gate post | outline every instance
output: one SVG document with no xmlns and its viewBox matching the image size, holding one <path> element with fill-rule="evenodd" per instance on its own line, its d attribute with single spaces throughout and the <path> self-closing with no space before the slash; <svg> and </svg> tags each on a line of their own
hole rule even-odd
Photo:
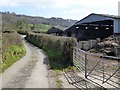
<svg viewBox="0 0 120 90">
<path fill-rule="evenodd" d="M 118 82 L 120 82 L 120 68 L 119 70 L 120 67 L 120 47 L 115 47 L 115 53 L 118 58 L 118 69 L 119 69 L 118 73 L 117 74 L 118 78 Z M 120 85 L 118 85 L 118 88 L 120 88 Z"/>
<path fill-rule="evenodd" d="M 87 54 L 85 52 L 85 78 L 87 78 Z"/>
<path fill-rule="evenodd" d="M 118 69 L 119 69 L 117 74 L 118 78 L 118 84 L 120 81 L 120 55 L 118 55 Z M 120 84 L 119 83 L 118 88 L 120 88 Z"/>
</svg>

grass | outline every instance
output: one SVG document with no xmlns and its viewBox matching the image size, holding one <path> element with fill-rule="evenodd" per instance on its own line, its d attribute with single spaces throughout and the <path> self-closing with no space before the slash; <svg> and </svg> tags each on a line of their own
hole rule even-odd
<svg viewBox="0 0 120 90">
<path fill-rule="evenodd" d="M 63 81 L 58 79 L 57 78 L 56 83 L 57 88 L 62 88 L 63 84 L 62 86 Z"/>
<path fill-rule="evenodd" d="M 70 66 L 64 69 L 66 72 L 72 71 L 74 71 L 72 70 L 77 71 L 77 68 L 74 66 Z"/>
<path fill-rule="evenodd" d="M 36 24 L 35 26 L 35 30 L 43 32 L 49 31 L 47 30 L 53 27 L 52 25 L 40 24 Z"/>
<path fill-rule="evenodd" d="M 42 24 L 36 24 L 35 26 L 35 30 L 38 31 L 40 31 L 42 33 L 43 31 L 43 33 L 47 32 L 50 28 L 54 27 L 59 28 L 64 28 L 58 25 L 54 26 L 56 25 L 52 25 Z"/>
<path fill-rule="evenodd" d="M 22 57 L 24 56 L 26 52 L 21 38 L 20 35 L 19 35 L 15 32 L 11 33 L 2 33 L 2 37 L 3 35 L 2 40 L 2 59 L 0 63 L 0 67 L 1 65 L 0 69 L 0 73 L 4 72 L 4 71 L 17 61 Z"/>
<path fill-rule="evenodd" d="M 15 45 L 11 46 L 8 50 L 7 48 L 6 52 L 4 52 L 2 58 L 2 62 L 0 64 L 1 64 L 0 73 L 4 72 L 4 71 L 8 68 L 14 63 L 19 60 L 19 59 L 25 55 L 25 50 L 24 45 L 19 46 Z"/>
<path fill-rule="evenodd" d="M 57 50 L 52 49 L 48 47 L 43 47 L 42 49 L 45 51 L 49 58 L 50 62 L 49 63 L 52 69 L 57 70 L 62 70 L 66 67 L 61 63 L 61 60 L 63 56 L 63 52 L 61 50 L 61 52 Z"/>
<path fill-rule="evenodd" d="M 62 74 L 60 73 L 63 71 L 59 70 L 54 70 L 55 74 L 53 74 L 53 77 L 56 77 Z"/>
<path fill-rule="evenodd" d="M 55 72 L 54 78 L 55 76 L 56 78 L 55 84 L 57 88 L 62 88 L 63 84 L 62 86 L 63 82 L 64 81 L 60 80 L 59 76 L 60 76 L 62 71 L 60 70 L 54 70 Z"/>
</svg>

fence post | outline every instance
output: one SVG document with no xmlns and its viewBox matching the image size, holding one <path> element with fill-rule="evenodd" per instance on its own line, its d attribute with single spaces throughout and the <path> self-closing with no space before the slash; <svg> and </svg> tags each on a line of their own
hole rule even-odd
<svg viewBox="0 0 120 90">
<path fill-rule="evenodd" d="M 105 75 L 105 71 L 104 64 L 105 66 L 105 61 L 106 60 L 102 60 L 103 68 L 103 82 L 101 83 L 104 83 Z M 102 58 L 103 59 L 103 55 Z"/>
<path fill-rule="evenodd" d="M 76 50 L 74 46 L 73 49 L 73 65 L 75 65 L 76 55 L 75 57 Z"/>
<path fill-rule="evenodd" d="M 119 70 L 120 67 L 120 47 L 115 47 L 115 53 L 118 58 L 118 70 L 119 68 L 118 74 L 117 72 L 118 80 L 118 84 L 120 81 L 120 68 Z M 118 85 L 118 88 L 120 88 L 120 85 Z"/>
<path fill-rule="evenodd" d="M 120 68 L 120 59 L 120 55 L 118 55 L 118 68 Z M 120 69 L 118 71 L 118 75 L 117 73 L 118 77 L 118 84 L 120 81 Z M 118 88 L 120 88 L 120 84 L 119 83 Z"/>
<path fill-rule="evenodd" d="M 87 54 L 85 52 L 85 78 L 87 78 Z"/>
</svg>

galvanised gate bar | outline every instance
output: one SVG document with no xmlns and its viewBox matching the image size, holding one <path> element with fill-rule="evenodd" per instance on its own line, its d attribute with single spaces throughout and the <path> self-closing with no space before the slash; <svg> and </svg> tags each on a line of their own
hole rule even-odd
<svg viewBox="0 0 120 90">
<path fill-rule="evenodd" d="M 78 48 L 74 47 L 73 52 L 73 63 L 76 68 L 77 66 L 77 68 L 80 72 L 81 74 L 80 75 L 89 80 L 91 80 L 98 84 L 99 84 L 104 87 L 107 88 L 120 88 L 120 58 L 118 57 L 106 56 L 102 54 L 92 54 L 88 52 L 86 52 Z"/>
</svg>

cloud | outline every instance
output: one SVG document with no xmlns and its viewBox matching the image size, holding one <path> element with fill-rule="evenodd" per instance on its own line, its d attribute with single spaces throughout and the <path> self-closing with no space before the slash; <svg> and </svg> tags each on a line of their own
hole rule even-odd
<svg viewBox="0 0 120 90">
<path fill-rule="evenodd" d="M 112 14 L 117 14 L 118 8 L 118 1 L 120 0 L 0 0 L 0 7 L 5 7 L 12 8 L 16 7 L 21 8 L 22 6 L 22 10 L 24 8 L 26 8 L 26 6 L 32 7 L 39 10 L 37 11 L 41 11 L 40 10 L 44 13 L 47 13 L 47 16 L 52 15 L 52 11 L 53 12 L 56 12 L 53 15 L 54 16 L 55 15 L 60 17 L 71 18 L 69 17 L 73 18 L 77 19 L 77 18 L 79 19 L 91 13 L 95 13 Z M 35 14 L 34 12 L 33 14 Z M 16 9 L 17 11 L 17 8 Z"/>
<path fill-rule="evenodd" d="M 36 2 L 39 0 L 34 0 L 36 1 L 30 1 L 33 3 L 39 5 L 41 5 L 47 8 L 47 7 L 56 8 L 67 9 L 77 5 L 78 6 L 82 6 L 90 8 L 108 8 L 113 7 L 114 8 L 118 2 L 120 0 L 96 0 L 98 1 L 94 0 L 49 0 L 51 1 L 45 0 L 47 1 L 43 0 L 40 0 L 40 2 Z M 49 4 L 50 5 L 47 4 L 48 2 Z"/>
<path fill-rule="evenodd" d="M 0 0 L 0 7 L 9 7 L 7 6 L 12 7 L 16 7 L 20 5 L 20 3 L 16 2 L 14 2 L 14 0 L 13 1 L 9 0 Z"/>
<path fill-rule="evenodd" d="M 76 5 L 81 6 L 89 7 L 92 8 L 92 7 L 95 8 L 93 7 L 98 8 L 107 8 L 112 7 L 114 8 L 118 2 L 120 0 L 11 0 L 13 1 L 9 0 L 0 0 L 0 6 L 4 6 L 3 7 L 7 6 L 11 7 L 14 6 L 18 6 L 26 4 L 34 5 L 39 7 L 42 6 L 40 7 L 44 7 L 48 8 L 46 7 L 57 8 L 65 8 L 63 9 L 71 8 L 71 7 Z"/>
</svg>

